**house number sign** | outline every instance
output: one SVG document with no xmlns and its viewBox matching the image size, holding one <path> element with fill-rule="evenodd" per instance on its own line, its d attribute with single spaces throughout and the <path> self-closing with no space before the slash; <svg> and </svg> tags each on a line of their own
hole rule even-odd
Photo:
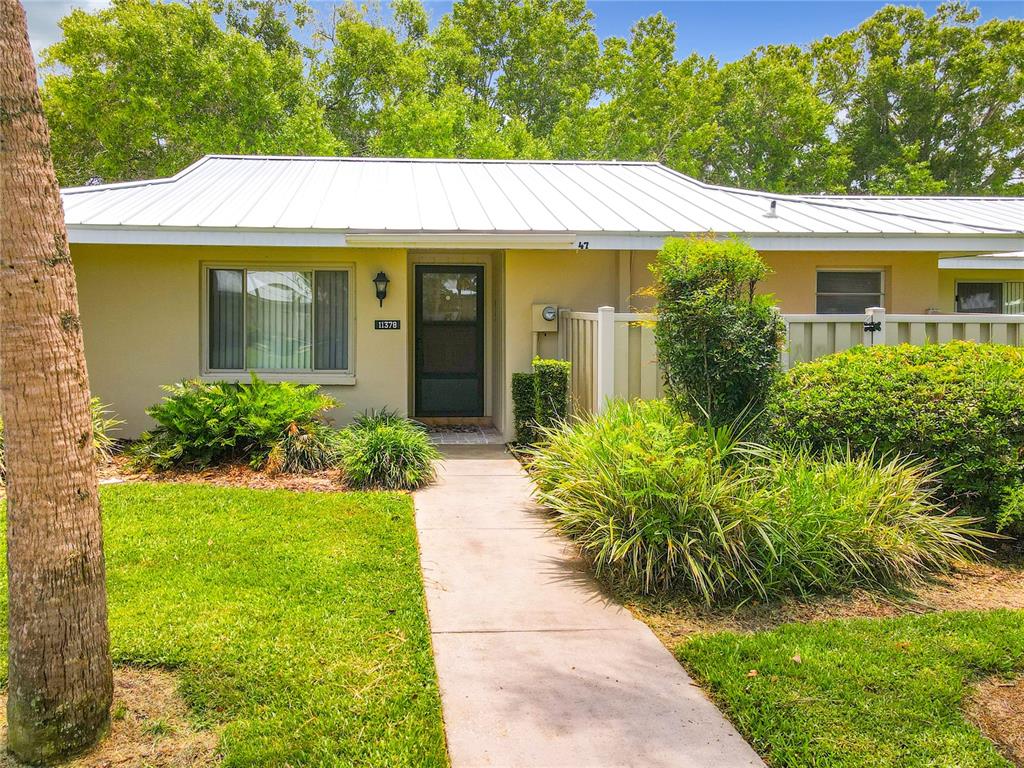
<svg viewBox="0 0 1024 768">
<path fill-rule="evenodd" d="M 400 329 L 400 320 L 374 320 L 374 330 L 396 330 Z"/>
</svg>

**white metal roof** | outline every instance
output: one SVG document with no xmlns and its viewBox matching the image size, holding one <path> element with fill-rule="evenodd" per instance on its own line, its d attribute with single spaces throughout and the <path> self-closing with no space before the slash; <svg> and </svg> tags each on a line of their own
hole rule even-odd
<svg viewBox="0 0 1024 768">
<path fill-rule="evenodd" d="M 971 270 L 1024 270 L 1024 252 L 1013 252 L 1011 253 L 990 254 L 974 257 L 962 257 L 944 258 L 939 260 L 939 269 Z"/>
<path fill-rule="evenodd" d="M 230 156 L 206 156 L 172 178 L 65 189 L 62 193 L 70 239 L 80 242 L 194 242 L 413 245 L 421 243 L 480 245 L 499 243 L 559 247 L 657 248 L 667 235 L 710 232 L 743 235 L 762 248 L 848 248 L 927 249 L 977 253 L 1024 249 L 1024 198 L 799 196 L 749 191 L 705 184 L 656 163 L 628 162 L 452 160 Z"/>
</svg>

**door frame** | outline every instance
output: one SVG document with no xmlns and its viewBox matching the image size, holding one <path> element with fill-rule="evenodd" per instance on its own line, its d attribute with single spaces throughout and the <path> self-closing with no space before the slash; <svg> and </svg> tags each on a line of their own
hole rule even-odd
<svg viewBox="0 0 1024 768">
<path fill-rule="evenodd" d="M 481 418 L 487 415 L 489 378 L 486 352 L 489 327 L 486 298 L 489 290 L 487 265 L 479 262 L 456 260 L 425 261 L 411 263 L 413 289 L 410 306 L 413 329 L 412 360 L 412 409 L 414 417 L 450 417 Z M 445 412 L 424 410 L 421 401 L 422 332 L 424 324 L 422 318 L 422 286 L 424 274 L 455 272 L 456 270 L 477 274 L 478 286 L 476 301 L 477 355 L 476 375 L 477 381 L 478 407 L 471 411 Z"/>
</svg>

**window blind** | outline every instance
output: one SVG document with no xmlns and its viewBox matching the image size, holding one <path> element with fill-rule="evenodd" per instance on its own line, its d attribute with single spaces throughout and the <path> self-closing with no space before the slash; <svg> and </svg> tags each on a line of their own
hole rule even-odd
<svg viewBox="0 0 1024 768">
<path fill-rule="evenodd" d="M 269 270 L 211 269 L 209 273 L 208 310 L 209 325 L 208 364 L 210 370 L 299 371 L 305 370 L 334 371 L 349 370 L 350 303 L 348 270 Z"/>
</svg>

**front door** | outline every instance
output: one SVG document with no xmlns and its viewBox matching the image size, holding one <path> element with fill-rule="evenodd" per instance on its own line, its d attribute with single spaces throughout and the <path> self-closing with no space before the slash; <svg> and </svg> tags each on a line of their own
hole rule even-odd
<svg viewBox="0 0 1024 768">
<path fill-rule="evenodd" d="M 418 416 L 447 416 L 478 417 L 484 414 L 484 327 L 483 266 L 424 265 L 415 267 L 416 296 L 415 323 L 415 409 Z"/>
</svg>

